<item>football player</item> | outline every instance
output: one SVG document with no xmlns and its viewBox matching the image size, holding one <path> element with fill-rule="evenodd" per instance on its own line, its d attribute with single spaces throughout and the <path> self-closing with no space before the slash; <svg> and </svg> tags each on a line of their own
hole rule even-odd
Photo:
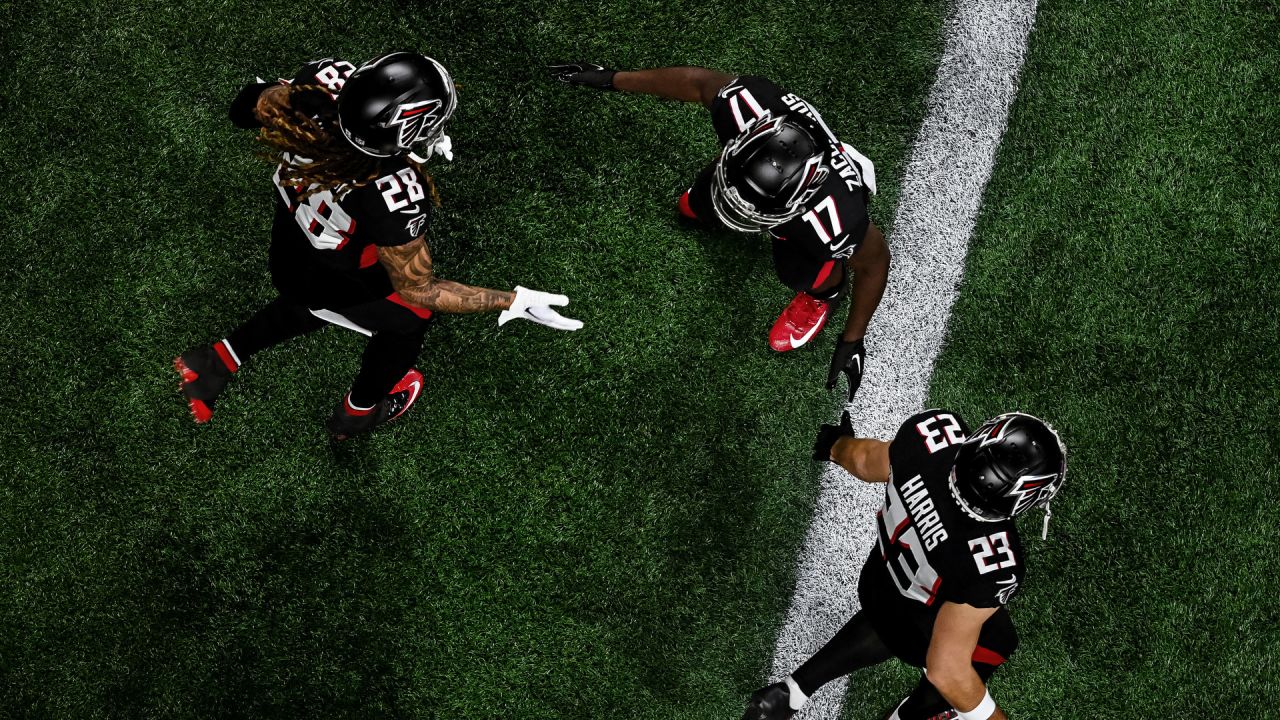
<svg viewBox="0 0 1280 720">
<path fill-rule="evenodd" d="M 942 410 L 928 410 L 906 420 L 891 443 L 855 437 L 846 413 L 839 426 L 823 425 L 813 452 L 815 459 L 837 463 L 862 481 L 885 484 L 885 502 L 876 517 L 879 539 L 862 569 L 858 589 L 861 609 L 835 636 L 783 681 L 754 692 L 743 720 L 783 720 L 795 714 L 818 688 L 841 675 L 896 657 L 924 670 L 917 686 L 889 715 L 890 720 L 1002 720 L 1006 717 L 986 689 L 986 681 L 1010 656 L 1019 641 L 1007 607 L 1025 578 L 1025 559 L 1014 518 L 1033 508 L 1044 507 L 1047 531 L 1049 504 L 1065 483 L 1065 449 L 1055 432 L 1040 419 L 1020 413 L 1003 414 L 985 423 L 972 435 L 958 415 Z"/>
<path fill-rule="evenodd" d="M 433 203 L 439 205 L 438 195 L 422 164 L 435 153 L 452 160 L 451 142 L 444 128 L 456 108 L 456 90 L 449 72 L 437 61 L 412 51 L 384 54 L 359 67 L 343 60 L 325 59 L 306 65 L 291 81 L 259 82 L 243 87 L 231 106 L 231 121 L 240 128 L 258 128 L 264 154 L 274 163 L 275 214 L 268 266 L 278 297 L 218 342 L 189 350 L 174 361 L 196 422 L 210 421 L 216 400 L 232 375 L 255 353 L 333 322 L 369 336 L 357 376 L 326 422 L 329 433 L 338 440 L 373 429 L 407 412 L 422 391 L 422 375 L 413 367 L 433 313 L 500 312 L 498 325 L 518 317 L 563 330 L 577 330 L 583 323 L 563 317 L 551 307 L 568 303 L 566 297 L 517 287 L 509 292 L 465 285 L 437 276 L 426 237 Z"/>
<path fill-rule="evenodd" d="M 874 165 L 850 146 L 839 141 L 811 103 L 762 77 L 734 76 L 701 67 L 675 67 L 619 72 L 590 62 L 550 65 L 551 75 L 564 82 L 604 90 L 621 90 L 704 104 L 723 149 L 678 200 L 679 213 L 689 220 L 746 233 L 765 233 L 771 238 L 774 263 L 779 279 L 797 293 L 772 327 L 769 346 L 782 353 L 804 345 L 820 331 L 852 276 L 851 308 L 833 355 L 827 379 L 827 389 L 834 389 L 841 373 L 847 374 L 850 400 L 861 381 L 866 353 L 863 338 L 887 283 L 890 255 L 882 233 L 867 217 L 868 194 L 875 194 Z"/>
</svg>

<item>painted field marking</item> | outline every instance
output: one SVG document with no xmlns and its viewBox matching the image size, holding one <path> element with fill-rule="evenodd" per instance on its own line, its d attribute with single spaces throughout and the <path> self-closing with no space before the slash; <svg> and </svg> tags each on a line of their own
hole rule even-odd
<svg viewBox="0 0 1280 720">
<path fill-rule="evenodd" d="M 869 367 L 851 411 L 854 427 L 864 436 L 890 439 L 903 419 L 924 407 L 931 372 L 944 338 L 946 324 L 962 274 L 967 247 L 1008 118 L 1036 9 L 1036 0 L 956 0 L 946 21 L 944 49 L 935 81 L 926 99 L 926 117 L 911 151 L 889 244 L 893 255 L 889 286 L 867 336 Z M 777 641 L 771 677 L 783 678 L 834 635 L 857 610 L 857 575 L 875 540 L 873 516 L 882 501 L 882 489 L 862 483 L 834 466 L 823 474 L 822 488 L 797 566 L 797 588 Z M 800 716 L 806 720 L 837 720 L 847 685 L 842 678 L 817 692 Z"/>
</svg>

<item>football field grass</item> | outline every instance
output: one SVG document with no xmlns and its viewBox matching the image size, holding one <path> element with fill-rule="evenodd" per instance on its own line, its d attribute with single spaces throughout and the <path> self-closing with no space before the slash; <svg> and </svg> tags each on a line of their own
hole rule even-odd
<svg viewBox="0 0 1280 720">
<path fill-rule="evenodd" d="M 544 62 L 586 58 L 625 68 L 690 63 L 770 77 L 814 102 L 837 133 L 876 161 L 880 190 L 870 214 L 890 232 L 902 170 L 941 46 L 945 2 L 720 3 L 259 3 L 0 3 L 10 21 L 0 41 L 10 69 L 0 80 L 3 275 L 0 524 L 0 718 L 734 718 L 766 673 L 819 478 L 807 455 L 817 423 L 833 418 L 836 399 L 822 388 L 834 332 L 786 356 L 767 350 L 766 331 L 790 295 L 774 278 L 767 246 L 746 237 L 698 233 L 675 222 L 674 200 L 716 149 L 705 111 L 693 106 L 571 88 L 543 78 Z M 1244 715 L 1280 706 L 1277 450 L 1280 169 L 1279 21 L 1267 4 L 1196 1 L 1173 4 L 1042 2 L 1020 88 L 975 237 L 931 399 L 975 420 L 1014 407 L 1051 418 L 1072 450 L 1069 481 L 1044 544 L 1035 518 L 1023 525 L 1032 573 L 1013 609 L 1024 644 L 992 689 L 1014 717 L 1079 718 Z M 273 192 L 251 137 L 226 121 L 226 103 L 253 76 L 290 76 L 304 61 L 329 55 L 356 61 L 393 48 L 418 48 L 448 65 L 460 87 L 453 164 L 432 164 L 445 202 L 430 231 L 438 272 L 465 283 L 566 292 L 585 329 L 572 335 L 484 316 L 442 318 L 429 333 L 420 365 L 428 388 L 412 413 L 378 434 L 333 448 L 320 425 L 356 370 L 362 338 L 331 328 L 253 357 L 222 398 L 210 426 L 191 424 L 169 363 L 177 352 L 221 336 L 273 296 L 264 265 Z M 892 666 L 854 677 L 846 717 L 874 719 L 909 689 L 910 673 Z"/>
</svg>

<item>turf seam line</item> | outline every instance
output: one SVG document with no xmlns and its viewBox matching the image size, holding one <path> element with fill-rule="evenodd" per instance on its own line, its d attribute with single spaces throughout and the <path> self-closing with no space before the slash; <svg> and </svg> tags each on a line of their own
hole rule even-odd
<svg viewBox="0 0 1280 720">
<path fill-rule="evenodd" d="M 893 228 L 888 240 L 893 256 L 889 285 L 867 335 L 868 361 L 864 382 L 850 410 L 854 427 L 862 436 L 891 438 L 901 420 L 925 406 L 931 372 L 945 336 L 946 324 L 962 274 L 967 248 L 1014 97 L 1036 9 L 1036 0 L 959 0 L 951 7 L 943 28 L 944 46 L 935 81 L 927 94 L 925 119 L 910 151 Z M 859 481 L 832 465 L 822 474 L 821 489 L 796 567 L 796 589 L 776 643 L 771 678 L 783 678 L 826 642 L 857 610 L 857 575 L 875 540 L 873 518 L 883 490 Z M 817 692 L 798 718 L 836 720 L 840 715 L 847 682 L 842 679 Z"/>
</svg>

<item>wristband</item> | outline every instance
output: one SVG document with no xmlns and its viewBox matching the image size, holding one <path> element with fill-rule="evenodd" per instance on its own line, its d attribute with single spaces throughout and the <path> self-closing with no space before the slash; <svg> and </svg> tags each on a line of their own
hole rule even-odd
<svg viewBox="0 0 1280 720">
<path fill-rule="evenodd" d="M 958 717 L 962 720 L 988 720 L 995 712 L 997 707 L 988 690 L 985 693 L 983 698 L 977 706 L 969 711 L 963 712 L 957 710 Z"/>
</svg>

